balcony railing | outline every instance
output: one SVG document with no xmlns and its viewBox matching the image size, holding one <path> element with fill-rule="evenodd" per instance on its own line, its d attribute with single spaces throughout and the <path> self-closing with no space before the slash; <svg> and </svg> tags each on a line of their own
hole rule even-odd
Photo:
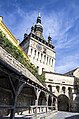
<svg viewBox="0 0 79 119">
<path fill-rule="evenodd" d="M 34 115 L 37 113 L 38 114 L 43 114 L 49 112 L 57 110 L 56 109 L 56 108 L 53 104 L 53 106 L 39 105 L 36 107 L 35 105 L 33 106 L 16 106 L 16 111 L 15 116 L 21 116 Z M 8 112 L 10 112 L 10 110 L 14 108 L 12 105 L 0 105 L 0 110 L 8 110 Z M 8 115 L 6 116 L 10 116 L 10 113 L 8 113 Z"/>
</svg>

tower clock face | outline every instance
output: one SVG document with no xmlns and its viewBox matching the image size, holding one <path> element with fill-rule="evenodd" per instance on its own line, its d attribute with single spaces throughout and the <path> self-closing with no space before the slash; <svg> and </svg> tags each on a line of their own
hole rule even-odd
<svg viewBox="0 0 79 119">
<path fill-rule="evenodd" d="M 38 44 L 37 43 L 36 47 L 40 52 L 42 50 L 42 46 Z"/>
</svg>

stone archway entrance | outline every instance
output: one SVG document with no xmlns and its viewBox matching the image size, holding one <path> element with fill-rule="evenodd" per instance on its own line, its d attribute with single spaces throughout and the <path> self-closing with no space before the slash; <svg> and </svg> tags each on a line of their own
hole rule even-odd
<svg viewBox="0 0 79 119">
<path fill-rule="evenodd" d="M 69 111 L 69 99 L 66 95 L 62 94 L 58 96 L 58 110 L 61 111 Z"/>
</svg>

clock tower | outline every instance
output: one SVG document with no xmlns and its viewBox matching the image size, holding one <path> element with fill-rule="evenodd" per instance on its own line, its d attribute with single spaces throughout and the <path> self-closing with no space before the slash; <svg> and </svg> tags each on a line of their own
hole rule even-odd
<svg viewBox="0 0 79 119">
<path fill-rule="evenodd" d="M 41 23 L 41 18 L 39 13 L 37 19 L 37 20 L 35 25 L 31 27 L 31 31 L 29 35 L 28 36 L 25 32 L 24 36 L 24 40 L 20 43 L 20 45 L 28 56 L 30 60 L 31 63 L 35 65 L 35 67 L 37 67 L 39 75 L 43 74 L 42 73 L 42 71 L 54 72 L 55 59 L 55 55 L 54 46 L 53 47 L 51 40 L 52 42 L 50 35 L 48 37 L 48 41 L 45 40 L 43 36 L 43 27 Z"/>
</svg>

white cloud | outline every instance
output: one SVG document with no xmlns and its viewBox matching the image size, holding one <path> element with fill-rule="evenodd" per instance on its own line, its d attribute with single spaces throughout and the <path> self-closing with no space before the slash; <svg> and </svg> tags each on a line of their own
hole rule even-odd
<svg viewBox="0 0 79 119">
<path fill-rule="evenodd" d="M 62 73 L 60 72 L 65 73 L 73 69 L 74 69 L 79 66 L 79 61 L 78 63 L 79 59 L 79 54 L 73 54 L 75 55 L 71 54 L 73 55 L 69 55 L 65 57 L 61 57 L 61 60 L 60 60 L 58 65 L 56 67 L 56 72 L 59 72 Z"/>
<path fill-rule="evenodd" d="M 56 52 L 59 52 L 60 53 L 60 50 L 64 50 L 66 48 L 70 48 L 75 46 L 78 42 L 79 44 L 79 35 L 77 34 L 75 34 L 73 38 L 69 38 L 69 32 L 72 27 L 73 27 L 74 23 L 78 18 L 79 17 L 72 18 L 74 19 L 66 18 L 66 19 L 65 21 L 65 17 L 68 17 L 63 14 L 66 12 L 62 11 L 58 13 L 55 13 L 53 12 L 47 16 L 47 14 L 41 13 L 43 27 L 44 29 L 44 33 L 43 33 L 46 40 L 47 40 L 47 38 L 50 32 L 51 37 L 52 35 L 52 40 L 56 40 L 55 46 L 56 48 Z M 31 29 L 31 25 L 32 27 L 33 23 L 36 23 L 36 20 L 38 13 L 37 11 L 29 12 L 27 13 L 23 11 L 18 7 L 17 6 L 17 11 L 16 11 L 19 15 L 21 17 L 21 21 L 19 24 L 17 20 L 17 24 L 15 26 L 16 19 L 18 20 L 16 15 L 15 17 L 15 14 L 10 15 L 9 14 L 8 19 L 10 19 L 9 24 L 10 22 L 10 26 L 9 26 L 11 31 L 12 31 L 16 38 L 20 39 L 22 42 L 23 36 L 23 35 L 25 32 L 29 33 Z M 79 55 L 75 54 L 74 54 L 71 56 L 70 57 L 67 53 L 68 56 L 65 58 L 64 59 L 64 55 L 60 54 L 61 60 L 62 58 L 62 62 L 57 60 L 58 61 L 56 67 L 56 71 L 59 72 L 65 72 L 70 69 L 76 67 L 74 66 L 78 66 L 79 62 L 78 64 L 79 59 Z M 13 25 L 14 23 L 14 27 Z M 73 34 L 72 35 L 73 37 Z"/>
</svg>

